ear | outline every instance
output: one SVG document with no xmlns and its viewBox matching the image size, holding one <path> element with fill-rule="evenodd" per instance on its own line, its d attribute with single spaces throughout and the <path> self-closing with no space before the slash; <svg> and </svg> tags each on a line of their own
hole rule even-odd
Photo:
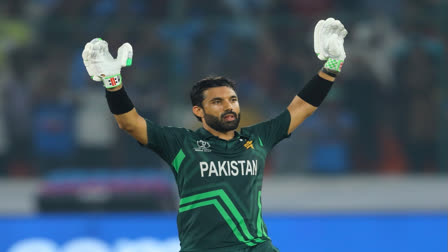
<svg viewBox="0 0 448 252">
<path fill-rule="evenodd" d="M 204 117 L 204 113 L 203 109 L 199 106 L 193 106 L 192 109 L 193 114 L 197 116 L 202 118 Z"/>
</svg>

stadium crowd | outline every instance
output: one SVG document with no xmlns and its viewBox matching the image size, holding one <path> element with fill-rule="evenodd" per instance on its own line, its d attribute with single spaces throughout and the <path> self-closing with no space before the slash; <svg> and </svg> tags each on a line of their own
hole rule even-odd
<svg viewBox="0 0 448 252">
<path fill-rule="evenodd" d="M 113 55 L 121 43 L 130 42 L 134 49 L 133 66 L 123 71 L 124 83 L 140 114 L 161 124 L 195 129 L 200 126 L 192 114 L 188 95 L 193 82 L 210 75 L 224 75 L 236 81 L 242 110 L 242 126 L 249 125 L 269 118 L 281 112 L 309 78 L 313 76 L 322 64 L 314 55 L 312 34 L 315 22 L 332 15 L 343 21 L 349 32 L 346 41 L 347 58 L 341 75 L 324 104 L 287 140 L 275 148 L 267 167 L 269 173 L 328 173 L 335 174 L 358 173 L 404 173 L 421 172 L 434 173 L 447 171 L 448 135 L 447 130 L 448 112 L 447 61 L 448 55 L 447 2 L 440 0 L 361 0 L 281 0 L 214 0 L 183 1 L 179 0 L 80 0 L 74 1 L 52 0 L 5 0 L 0 3 L 0 148 L 0 174 L 10 176 L 38 176 L 50 170 L 71 167 L 107 167 L 114 170 L 129 167 L 150 167 L 158 169 L 165 166 L 156 155 L 142 148 L 130 137 L 120 131 L 107 107 L 103 88 L 89 79 L 82 62 L 81 53 L 85 43 L 98 36 L 106 40 Z"/>
</svg>

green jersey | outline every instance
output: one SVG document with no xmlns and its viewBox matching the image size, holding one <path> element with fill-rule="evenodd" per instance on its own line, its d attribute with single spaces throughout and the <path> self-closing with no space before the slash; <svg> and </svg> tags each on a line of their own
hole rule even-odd
<svg viewBox="0 0 448 252">
<path fill-rule="evenodd" d="M 274 119 L 241 129 L 240 133 L 236 132 L 233 139 L 226 141 L 214 136 L 202 127 L 195 131 L 173 127 L 162 127 L 152 122 L 147 119 L 148 142 L 146 146 L 154 151 L 169 164 L 174 174 L 178 188 L 180 199 L 177 221 L 179 237 L 182 251 L 233 251 L 240 248 L 257 245 L 271 239 L 267 236 L 267 230 L 262 218 L 261 194 L 263 173 L 267 154 L 279 141 L 289 136 L 290 112 L 286 110 Z"/>
</svg>

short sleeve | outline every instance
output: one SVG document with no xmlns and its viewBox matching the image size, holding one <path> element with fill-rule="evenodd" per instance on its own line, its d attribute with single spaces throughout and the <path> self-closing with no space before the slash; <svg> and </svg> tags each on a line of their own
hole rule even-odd
<svg viewBox="0 0 448 252">
<path fill-rule="evenodd" d="M 155 152 L 164 160 L 169 164 L 170 164 L 177 154 L 182 147 L 183 142 L 187 134 L 188 134 L 188 130 L 184 128 L 161 126 L 145 118 L 147 125 L 148 144 L 142 146 L 152 150 Z"/>
<path fill-rule="evenodd" d="M 253 134 L 259 137 L 261 142 L 266 148 L 270 149 L 274 147 L 277 143 L 286 138 L 289 137 L 288 131 L 291 120 L 290 112 L 286 108 L 286 110 L 276 117 L 270 120 L 242 129 L 245 131 L 248 131 Z"/>
</svg>

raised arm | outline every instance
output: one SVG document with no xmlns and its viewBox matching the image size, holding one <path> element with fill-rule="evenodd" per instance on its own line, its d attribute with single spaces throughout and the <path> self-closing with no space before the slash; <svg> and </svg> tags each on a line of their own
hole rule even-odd
<svg viewBox="0 0 448 252">
<path fill-rule="evenodd" d="M 86 44 L 82 54 L 84 64 L 89 74 L 94 81 L 102 82 L 106 90 L 106 98 L 110 109 L 120 128 L 128 133 L 141 143 L 148 144 L 147 127 L 145 119 L 138 114 L 122 85 L 121 68 L 132 65 L 133 47 L 128 43 L 123 44 L 118 50 L 118 54 L 115 60 L 109 52 L 107 42 L 101 39 L 97 38 Z"/>
<path fill-rule="evenodd" d="M 291 115 L 291 120 L 290 125 L 288 130 L 288 134 L 292 133 L 299 125 L 315 111 L 317 110 L 318 106 L 317 104 L 314 105 L 310 104 L 309 97 L 308 102 L 303 99 L 307 99 L 303 93 L 301 96 L 297 95 L 294 98 L 287 108 Z M 331 85 L 334 82 L 335 78 L 327 74 L 320 70 L 318 74 L 315 78 L 315 80 L 318 76 L 327 82 Z M 310 83 L 313 84 L 317 85 L 315 83 Z M 312 82 L 314 79 L 310 81 Z M 300 97 L 303 96 L 303 98 Z"/>
<path fill-rule="evenodd" d="M 130 111 L 122 113 L 120 112 L 112 112 L 113 115 L 120 129 L 124 130 L 142 144 L 146 145 L 148 142 L 147 130 L 147 126 L 146 122 L 144 118 L 138 114 L 137 110 L 132 105 L 132 109 Z M 106 91 L 106 95 L 109 106 L 112 111 L 116 100 L 117 102 L 116 106 L 120 106 L 120 103 L 122 103 L 131 105 L 130 100 L 127 95 L 124 89 L 120 86 L 115 89 L 109 90 Z M 121 100 L 123 102 L 118 102 Z M 131 108 L 130 106 L 127 108 Z"/>
<path fill-rule="evenodd" d="M 289 134 L 293 131 L 308 117 L 315 111 L 325 98 L 332 86 L 335 79 L 340 72 L 346 56 L 343 44 L 347 31 L 340 21 L 329 17 L 328 19 L 319 21 L 316 26 L 314 32 L 314 49 L 316 54 L 320 60 L 326 61 L 323 67 L 314 78 L 311 79 L 299 93 L 295 96 L 293 100 L 287 108 L 291 116 L 291 120 L 288 132 Z"/>
</svg>

